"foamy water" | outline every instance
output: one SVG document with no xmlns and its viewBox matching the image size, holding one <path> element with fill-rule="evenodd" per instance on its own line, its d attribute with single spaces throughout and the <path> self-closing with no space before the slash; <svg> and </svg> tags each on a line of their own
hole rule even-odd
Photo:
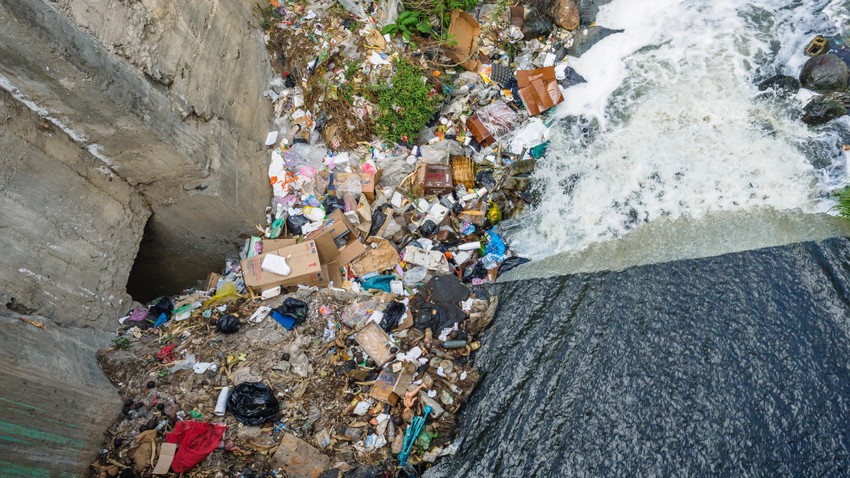
<svg viewBox="0 0 850 478">
<path fill-rule="evenodd" d="M 608 37 L 570 64 L 589 82 L 566 90 L 565 101 L 555 113 L 560 119 L 551 129 L 552 146 L 534 174 L 541 191 L 541 205 L 508 227 L 513 248 L 523 255 L 540 258 L 561 252 L 582 250 L 593 243 L 621 237 L 633 228 L 663 218 L 700 217 L 710 212 L 766 208 L 820 212 L 832 207 L 829 192 L 847 180 L 847 160 L 839 146 L 850 125 L 846 118 L 825 128 L 812 129 L 799 120 L 799 111 L 811 94 L 804 91 L 788 101 L 762 98 L 755 82 L 778 73 L 795 76 L 806 59 L 801 52 L 815 33 L 834 34 L 849 14 L 843 2 L 803 2 L 792 8 L 786 2 L 764 1 L 744 6 L 732 1 L 678 1 L 638 2 L 618 0 L 600 9 L 597 24 L 626 31 Z"/>
</svg>

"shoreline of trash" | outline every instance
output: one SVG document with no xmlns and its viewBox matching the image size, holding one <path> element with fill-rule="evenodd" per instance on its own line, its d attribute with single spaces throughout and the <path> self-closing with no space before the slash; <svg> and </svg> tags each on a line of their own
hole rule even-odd
<svg viewBox="0 0 850 478">
<path fill-rule="evenodd" d="M 567 63 L 568 54 L 577 56 L 612 31 L 592 25 L 593 18 L 579 18 L 579 10 L 604 2 L 562 0 L 549 6 L 465 3 L 452 11 L 425 15 L 422 3 L 381 2 L 365 5 L 348 0 L 258 6 L 276 74 L 267 93 L 275 109 L 274 129 L 267 134 L 273 201 L 266 211 L 268 224 L 247 235 L 239 258 L 192 289 L 136 307 L 121 319 L 113 346 L 98 353 L 99 364 L 125 400 L 121 416 L 107 432 L 104 450 L 92 466 L 92 477 L 185 473 L 189 476 L 311 476 L 416 476 L 442 456 L 455 454 L 460 443 L 457 414 L 479 380 L 473 357 L 500 304 L 483 286 L 527 260 L 513 255 L 497 225 L 535 202 L 530 176 L 547 146 L 547 124 L 538 117 L 563 101 L 562 89 L 584 81 Z"/>
</svg>

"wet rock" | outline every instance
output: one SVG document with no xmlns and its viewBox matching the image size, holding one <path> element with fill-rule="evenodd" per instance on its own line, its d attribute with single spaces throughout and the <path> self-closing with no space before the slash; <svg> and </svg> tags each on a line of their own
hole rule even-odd
<svg viewBox="0 0 850 478">
<path fill-rule="evenodd" d="M 790 76 L 784 75 L 776 75 L 765 80 L 758 85 L 758 89 L 761 91 L 765 91 L 769 89 L 773 90 L 776 94 L 776 95 L 784 98 L 797 93 L 801 86 L 800 81 Z"/>
<path fill-rule="evenodd" d="M 585 83 L 586 81 L 583 77 L 576 72 L 572 67 L 567 67 L 564 72 L 565 76 L 563 80 L 559 80 L 559 85 L 565 89 L 580 83 Z"/>
<path fill-rule="evenodd" d="M 837 56 L 831 53 L 810 58 L 803 67 L 800 74 L 800 81 L 803 87 L 820 93 L 828 93 L 834 91 L 844 90 L 847 86 L 847 81 L 848 69 L 847 64 Z"/>
<path fill-rule="evenodd" d="M 549 35 L 553 30 L 554 26 L 551 20 L 550 20 L 538 10 L 531 8 L 527 15 L 522 30 L 525 40 L 529 40 L 531 39 Z"/>
<path fill-rule="evenodd" d="M 850 94 L 842 92 L 813 97 L 808 104 L 804 107 L 804 113 L 802 119 L 806 124 L 815 125 L 823 124 L 836 118 L 847 114 L 847 104 L 850 103 Z"/>
<path fill-rule="evenodd" d="M 611 0 L 577 0 L 577 4 L 579 12 L 580 21 L 581 25 L 590 25 L 594 23 L 600 6 L 610 3 Z"/>
<path fill-rule="evenodd" d="M 610 29 L 599 26 L 591 26 L 589 27 L 582 27 L 575 35 L 573 44 L 568 50 L 568 54 L 575 57 L 580 56 L 601 40 L 612 34 L 625 31 L 621 29 Z"/>
<path fill-rule="evenodd" d="M 579 9 L 575 0 L 558 0 L 551 3 L 549 7 L 548 12 L 558 26 L 571 31 L 576 29 L 580 26 Z M 549 3 L 547 0 L 545 3 Z"/>
</svg>

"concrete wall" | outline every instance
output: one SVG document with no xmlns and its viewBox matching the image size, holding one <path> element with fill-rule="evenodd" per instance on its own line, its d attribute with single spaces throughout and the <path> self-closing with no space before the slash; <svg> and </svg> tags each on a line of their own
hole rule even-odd
<svg viewBox="0 0 850 478">
<path fill-rule="evenodd" d="M 234 250 L 234 232 L 250 231 L 260 220 L 272 194 L 266 176 L 267 155 L 261 145 L 271 121 L 271 103 L 261 95 L 267 86 L 270 72 L 267 55 L 250 1 L 199 0 L 194 2 L 85 0 L 0 0 L 0 81 L 74 132 L 72 137 L 104 159 L 111 169 L 143 195 L 153 211 L 151 229 L 157 231 L 147 260 L 160 262 L 148 265 L 150 281 L 169 293 L 192 284 Z M 189 258 L 177 269 L 169 264 L 171 257 Z"/>
<path fill-rule="evenodd" d="M 100 160 L 69 138 L 65 132 L 47 121 L 4 91 L 0 89 L 0 251 L 0 304 L 20 310 L 36 310 L 66 325 L 103 327 L 130 303 L 125 286 L 145 224 L 150 212 L 141 195 Z"/>
<path fill-rule="evenodd" d="M 45 323 L 47 329 L 43 330 L 19 320 L 17 314 L 0 314 L 0 359 L 4 363 L 0 370 L 0 476 L 5 478 L 26 477 L 86 477 L 89 465 L 94 461 L 101 446 L 105 431 L 120 411 L 121 401 L 116 391 L 96 366 L 94 358 L 96 350 L 110 343 L 105 333 L 89 329 L 59 327 L 48 319 L 32 317 Z"/>
<path fill-rule="evenodd" d="M 266 177 L 267 157 L 262 144 L 271 122 L 271 105 L 262 95 L 268 84 L 270 70 L 262 35 L 252 11 L 255 1 L 211 0 L 0 0 L 0 335 L 0 476 L 84 476 L 103 441 L 103 432 L 121 409 L 117 394 L 97 367 L 95 351 L 109 343 L 108 332 L 131 303 L 125 287 L 138 252 L 134 280 L 160 293 L 175 293 L 223 265 L 223 259 L 236 250 L 238 233 L 249 231 L 262 220 L 272 193 Z M 46 331 L 21 321 L 16 314 L 37 312 L 48 317 Z"/>
</svg>

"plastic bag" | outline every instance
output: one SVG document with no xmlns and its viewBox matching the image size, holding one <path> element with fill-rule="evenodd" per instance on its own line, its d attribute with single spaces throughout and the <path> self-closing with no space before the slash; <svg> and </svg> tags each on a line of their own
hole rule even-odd
<svg viewBox="0 0 850 478">
<path fill-rule="evenodd" d="M 380 207 L 373 210 L 371 216 L 371 226 L 369 231 L 368 236 L 372 236 L 376 235 L 378 231 L 387 219 L 387 215 L 383 212 L 384 208 Z"/>
<path fill-rule="evenodd" d="M 472 265 L 466 267 L 463 274 L 463 278 L 464 282 L 470 282 L 474 279 L 484 279 L 487 275 L 488 272 L 485 266 L 479 261 Z"/>
<path fill-rule="evenodd" d="M 231 334 L 239 331 L 241 327 L 241 322 L 240 324 L 239 319 L 232 315 L 224 315 L 218 319 L 217 324 L 217 329 L 222 333 L 227 334 Z"/>
<path fill-rule="evenodd" d="M 438 230 L 438 226 L 434 222 L 430 220 L 425 220 L 420 226 L 418 230 L 419 234 L 423 237 L 429 237 L 435 234 Z"/>
<path fill-rule="evenodd" d="M 355 15 L 360 18 L 364 18 L 367 16 L 365 12 L 364 7 L 358 2 L 354 0 L 339 0 L 340 4 L 349 12 Z"/>
<path fill-rule="evenodd" d="M 488 233 L 490 243 L 485 247 L 485 254 L 487 255 L 492 254 L 496 256 L 503 256 L 506 251 L 506 246 L 504 242 L 495 229 L 491 229 Z"/>
<path fill-rule="evenodd" d="M 286 223 L 287 229 L 290 235 L 296 236 L 302 234 L 302 227 L 310 223 L 310 220 L 302 214 L 287 216 Z"/>
<path fill-rule="evenodd" d="M 260 382 L 244 382 L 235 386 L 228 397 L 227 410 L 233 414 L 236 419 L 246 425 L 259 425 L 273 419 L 279 411 L 280 405 L 272 389 Z"/>
<path fill-rule="evenodd" d="M 529 259 L 515 256 L 507 258 L 499 267 L 498 274 L 500 275 L 511 270 L 519 265 L 526 263 L 531 261 Z"/>
<path fill-rule="evenodd" d="M 284 300 L 283 304 L 272 311 L 272 316 L 276 321 L 289 330 L 303 323 L 307 316 L 308 312 L 308 307 L 306 303 L 300 300 L 290 297 Z"/>
<path fill-rule="evenodd" d="M 399 320 L 406 310 L 406 306 L 404 304 L 397 301 L 392 301 L 383 312 L 383 317 L 380 323 L 380 327 L 386 332 L 389 333 L 394 327 L 398 325 Z"/>
<path fill-rule="evenodd" d="M 375 276 L 361 282 L 361 286 L 362 286 L 364 290 L 376 289 L 381 290 L 387 292 L 391 292 L 391 287 L 390 282 L 396 279 L 396 277 L 392 275 L 388 275 L 386 276 Z"/>
<path fill-rule="evenodd" d="M 177 473 L 186 472 L 205 459 L 211 452 L 217 448 L 226 428 L 222 425 L 214 425 L 210 423 L 191 421 L 178 421 L 173 432 L 166 434 L 167 443 L 175 443 L 179 445 L 171 464 L 171 470 Z"/>
<path fill-rule="evenodd" d="M 503 101 L 498 100 L 482 108 L 477 111 L 477 117 L 490 134 L 497 140 L 498 140 L 511 133 L 519 120 L 519 115 Z"/>
<path fill-rule="evenodd" d="M 173 312 L 174 308 L 174 304 L 170 297 L 163 297 L 152 307 L 149 310 L 149 315 L 159 318 L 162 314 L 166 314 L 166 318 L 170 318 Z"/>
<path fill-rule="evenodd" d="M 345 204 L 343 199 L 339 197 L 333 196 L 328 196 L 322 201 L 322 205 L 325 210 L 327 215 L 330 216 L 334 211 L 339 210 L 344 212 Z"/>
</svg>

